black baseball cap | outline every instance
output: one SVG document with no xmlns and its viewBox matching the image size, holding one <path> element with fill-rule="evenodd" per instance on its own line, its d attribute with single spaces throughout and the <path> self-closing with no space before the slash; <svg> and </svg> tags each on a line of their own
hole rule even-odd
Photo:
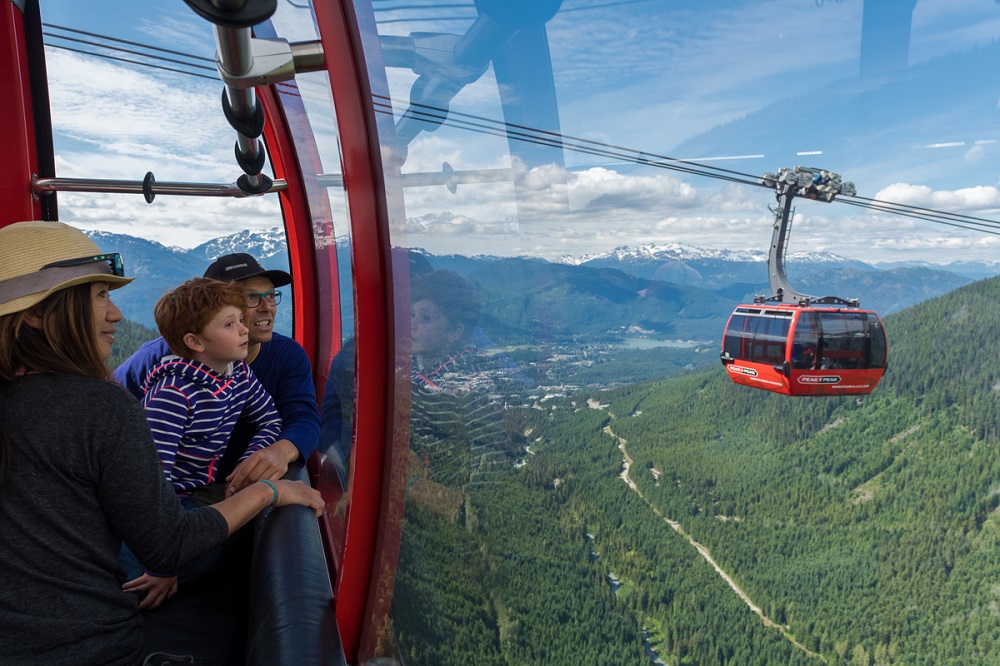
<svg viewBox="0 0 1000 666">
<path fill-rule="evenodd" d="M 279 270 L 265 270 L 255 258 L 245 253 L 234 253 L 219 257 L 205 270 L 204 277 L 228 282 L 241 280 L 258 276 L 263 276 L 270 280 L 276 288 L 292 283 L 292 278 L 287 272 Z"/>
</svg>

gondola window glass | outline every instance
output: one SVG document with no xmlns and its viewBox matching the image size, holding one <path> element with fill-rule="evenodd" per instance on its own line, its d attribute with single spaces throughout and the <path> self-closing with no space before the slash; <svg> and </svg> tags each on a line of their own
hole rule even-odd
<svg viewBox="0 0 1000 666">
<path fill-rule="evenodd" d="M 750 360 L 760 363 L 776 364 L 784 361 L 788 335 L 791 321 L 791 317 L 774 317 L 766 315 L 758 318 Z"/>
<path fill-rule="evenodd" d="M 165 39 L 161 29 L 146 33 L 169 13 L 187 10 L 157 2 L 122 3 L 87 16 L 73 3 L 43 0 L 39 4 L 43 26 L 56 177 L 96 181 L 119 181 L 141 187 L 145 173 L 152 172 L 156 183 L 231 185 L 243 173 L 234 158 L 235 130 L 227 123 L 220 104 L 220 82 L 213 63 L 215 46 L 211 24 L 191 14 L 183 30 L 183 46 Z M 122 253 L 127 274 L 138 278 L 129 288 L 114 292 L 114 300 L 128 321 L 119 328 L 111 364 L 121 362 L 144 341 L 158 336 L 152 310 L 159 295 L 188 279 L 202 275 L 211 261 L 228 252 L 249 252 L 267 269 L 290 270 L 285 230 L 277 194 L 253 197 L 185 196 L 159 192 L 150 204 L 139 191 L 121 194 L 102 187 L 94 191 L 60 191 L 56 195 L 59 220 L 93 234 L 102 250 Z M 275 332 L 292 335 L 294 285 L 281 288 L 286 293 L 273 322 Z M 183 50 L 184 58 L 166 54 L 157 46 Z M 106 15 L 114 15 L 114 22 L 105 22 Z"/>
<path fill-rule="evenodd" d="M 875 368 L 882 368 L 886 366 L 887 348 L 887 341 L 884 329 L 879 319 L 876 317 L 869 317 L 870 345 L 871 352 L 870 361 L 870 367 Z"/>
<path fill-rule="evenodd" d="M 816 313 L 810 312 L 802 312 L 799 316 L 796 324 L 793 343 L 792 366 L 796 369 L 809 369 L 815 366 L 818 345 L 818 325 Z"/>
<path fill-rule="evenodd" d="M 292 136 L 308 202 L 319 298 L 314 313 L 318 329 L 319 346 L 314 368 L 317 378 L 320 401 L 320 441 L 318 449 L 322 454 L 324 469 L 335 474 L 341 488 L 346 492 L 350 482 L 350 465 L 354 411 L 354 309 L 351 258 L 352 245 L 345 190 L 335 102 L 327 72 L 322 70 L 297 74 L 294 80 L 275 87 Z M 274 35 L 290 42 L 311 42 L 320 39 L 309 5 L 280 2 L 269 26 L 259 27 L 256 31 L 273 30 Z M 344 521 L 331 521 L 335 540 L 340 541 Z"/>
<path fill-rule="evenodd" d="M 817 587 L 775 565 L 764 572 L 741 556 L 734 532 L 754 530 L 755 487 L 786 476 L 783 467 L 762 468 L 756 439 L 739 460 L 726 453 L 747 433 L 726 430 L 749 419 L 769 418 L 768 439 L 790 429 L 737 401 L 733 419 L 718 419 L 716 378 L 705 376 L 631 402 L 628 385 L 698 370 L 708 356 L 717 363 L 718 336 L 736 304 L 767 286 L 766 243 L 773 191 L 759 186 L 762 173 L 803 163 L 836 169 L 867 197 L 892 188 L 899 165 L 933 164 L 931 190 L 952 191 L 982 177 L 971 160 L 997 151 L 986 125 L 965 126 L 961 109 L 981 105 L 984 119 L 995 117 L 995 102 L 985 90 L 962 89 L 949 139 L 941 130 L 950 92 L 960 88 L 951 59 L 986 81 L 992 75 L 970 49 L 994 49 L 1000 16 L 936 31 L 944 3 L 811 2 L 727 3 L 488 1 L 396 3 L 355 0 L 383 169 L 391 244 L 423 259 L 410 263 L 409 289 L 397 290 L 397 365 L 409 373 L 406 443 L 400 543 L 388 625 L 407 663 L 641 663 L 650 653 L 614 649 L 617 661 L 587 652 L 586 644 L 621 644 L 601 633 L 628 608 L 630 627 L 653 617 L 650 643 L 664 662 L 712 659 L 692 639 L 707 623 L 681 628 L 676 599 L 665 548 L 642 550 L 658 529 L 623 513 L 632 481 L 645 506 L 688 525 L 753 575 L 755 589 L 783 588 L 770 620 L 809 635 L 814 654 L 875 648 L 876 638 L 843 641 L 827 616 L 823 631 L 805 629 L 798 599 Z M 840 318 L 764 301 L 731 316 L 722 351 L 748 364 L 713 370 L 762 384 L 780 382 L 771 366 L 799 361 L 788 383 L 813 395 L 834 395 L 853 381 L 817 371 L 824 358 L 843 367 L 885 363 L 884 337 L 858 312 Z M 792 251 L 825 251 L 833 238 L 863 251 L 904 245 L 888 225 L 866 223 L 873 211 L 802 199 Z M 428 276 L 445 270 L 473 284 L 471 299 L 443 304 L 426 295 Z M 788 540 L 810 541 L 801 506 L 768 516 Z M 694 406 L 708 414 L 705 438 L 678 434 L 670 422 Z M 858 580 L 852 564 L 831 555 L 830 541 L 811 551 L 816 570 L 835 561 L 839 580 Z M 460 327 L 438 327 L 445 308 L 479 312 Z M 814 278 L 824 262 L 788 254 L 789 263 Z M 687 254 L 683 244 L 726 249 L 726 257 Z M 788 409 L 840 406 L 835 398 Z M 753 556 L 770 562 L 770 541 Z M 748 655 L 727 655 L 733 663 L 750 663 Z M 756 660 L 791 663 L 787 655 Z M 850 233 L 832 233 L 850 219 Z"/>
<path fill-rule="evenodd" d="M 855 369 L 867 367 L 867 340 L 866 331 L 867 315 L 860 313 L 820 313 L 822 336 L 822 352 L 821 367 L 825 369 Z"/>
<path fill-rule="evenodd" d="M 753 328 L 757 318 L 742 314 L 734 314 L 731 319 L 725 335 L 724 350 L 729 357 L 734 359 L 747 358 L 753 337 Z"/>
<path fill-rule="evenodd" d="M 791 314 L 775 316 L 764 313 L 741 314 L 737 313 L 732 316 L 725 340 L 725 350 L 730 357 L 754 362 L 772 364 L 780 363 L 784 360 L 791 320 Z"/>
</svg>

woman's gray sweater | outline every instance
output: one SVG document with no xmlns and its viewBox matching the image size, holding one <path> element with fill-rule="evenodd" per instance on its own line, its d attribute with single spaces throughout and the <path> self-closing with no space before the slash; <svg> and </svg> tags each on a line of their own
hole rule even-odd
<svg viewBox="0 0 1000 666">
<path fill-rule="evenodd" d="M 139 664 L 145 650 L 137 593 L 122 592 L 125 574 L 116 562 L 122 539 L 151 570 L 172 571 L 225 540 L 228 526 L 220 513 L 212 508 L 185 511 L 163 475 L 142 408 L 135 399 L 115 383 L 61 374 L 31 374 L 11 383 L 0 383 L 0 427 L 10 436 L 12 455 L 7 477 L 0 489 L 0 664 Z"/>
</svg>

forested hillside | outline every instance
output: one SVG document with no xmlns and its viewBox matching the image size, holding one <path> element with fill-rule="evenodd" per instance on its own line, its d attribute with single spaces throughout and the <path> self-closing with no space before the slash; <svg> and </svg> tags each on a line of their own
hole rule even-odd
<svg viewBox="0 0 1000 666">
<path fill-rule="evenodd" d="M 670 664 L 945 664 L 1000 663 L 1000 459 L 997 449 L 1000 415 L 1000 343 L 992 332 L 1000 313 L 1000 280 L 978 282 L 884 320 L 890 341 L 889 371 L 874 394 L 859 398 L 790 398 L 733 385 L 720 367 L 678 379 L 634 385 L 506 412 L 507 427 L 530 445 L 523 464 L 496 478 L 488 492 L 473 492 L 454 502 L 409 499 L 395 604 L 423 612 L 397 614 L 408 663 L 588 664 L 664 662 Z M 701 544 L 768 620 L 756 615 L 686 537 Z M 632 491 L 622 478 L 623 455 L 618 437 L 631 460 Z M 644 630 L 655 653 L 642 655 Z"/>
<path fill-rule="evenodd" d="M 124 319 L 116 324 L 115 342 L 112 348 L 112 354 L 108 362 L 111 368 L 116 368 L 145 342 L 159 336 L 158 331 L 135 322 Z"/>
<path fill-rule="evenodd" d="M 602 429 L 607 413 L 569 405 L 568 417 L 551 419 L 542 437 L 528 425 L 532 442 L 529 462 L 514 473 L 500 476 L 486 491 L 468 493 L 463 504 L 446 502 L 448 491 L 438 488 L 435 495 L 410 486 L 394 600 L 397 634 L 406 664 L 624 665 L 653 663 L 643 644 L 643 627 L 668 663 L 683 663 L 804 664 L 809 660 L 777 632 L 766 629 L 691 546 L 676 536 L 619 477 L 622 456 Z M 615 592 L 609 576 L 618 575 L 621 584 Z"/>
<path fill-rule="evenodd" d="M 992 332 L 1000 313 L 1000 281 L 993 279 L 968 286 L 885 320 L 891 347 L 889 371 L 876 393 L 861 399 L 790 399 L 732 385 L 718 373 L 620 390 L 606 398 L 614 432 L 628 441 L 628 452 L 645 473 L 632 475 L 645 497 L 711 550 L 716 560 L 776 622 L 787 623 L 800 642 L 834 662 L 845 656 L 853 663 L 962 664 L 1000 661 L 1000 534 L 997 509 L 1000 499 L 998 341 Z"/>
</svg>

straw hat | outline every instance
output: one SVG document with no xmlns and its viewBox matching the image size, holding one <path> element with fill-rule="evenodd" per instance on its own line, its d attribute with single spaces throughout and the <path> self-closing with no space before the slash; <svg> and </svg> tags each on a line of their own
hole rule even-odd
<svg viewBox="0 0 1000 666">
<path fill-rule="evenodd" d="M 88 282 L 106 281 L 113 290 L 127 284 L 134 279 L 115 276 L 110 261 L 97 259 L 104 256 L 96 244 L 81 231 L 60 222 L 31 221 L 14 223 L 0 229 L 0 317 L 31 308 L 56 291 Z M 45 267 L 53 263 L 95 258 L 75 265 Z"/>
</svg>

